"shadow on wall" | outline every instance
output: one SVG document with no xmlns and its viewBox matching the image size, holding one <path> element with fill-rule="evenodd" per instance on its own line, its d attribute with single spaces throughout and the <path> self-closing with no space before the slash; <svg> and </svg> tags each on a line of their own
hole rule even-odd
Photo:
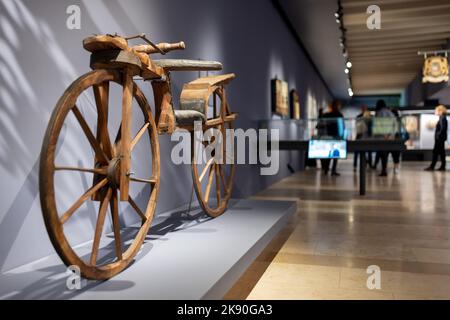
<svg viewBox="0 0 450 320">
<path fill-rule="evenodd" d="M 74 79 L 88 70 L 89 55 L 82 49 L 81 40 L 90 34 L 119 32 L 129 35 L 145 32 L 156 41 L 186 41 L 188 47 L 185 52 L 174 52 L 169 58 L 183 58 L 223 60 L 226 72 L 235 72 L 238 78 L 231 84 L 228 96 L 232 109 L 240 114 L 236 127 L 245 129 L 257 127 L 257 121 L 270 115 L 270 79 L 278 74 L 292 80 L 300 92 L 310 86 L 317 96 L 326 94 L 312 68 L 308 66 L 303 54 L 269 1 L 210 1 L 202 0 L 180 1 L 161 1 L 134 0 L 131 6 L 128 1 L 111 0 L 51 1 L 0 0 L 0 174 L 9 177 L 0 183 L 3 192 L 0 207 L 0 270 L 6 270 L 53 252 L 43 226 L 40 209 L 36 201 L 38 194 L 38 156 L 43 135 L 53 107 L 64 90 Z M 158 201 L 158 212 L 169 210 L 189 201 L 192 187 L 190 166 L 174 166 L 169 159 L 172 144 L 169 137 L 162 137 L 160 141 L 162 157 L 160 197 Z M 246 196 L 253 194 L 268 184 L 289 174 L 285 167 L 287 162 L 298 162 L 298 155 L 290 153 L 282 156 L 279 175 L 267 178 L 259 176 L 259 166 L 238 166 L 234 196 Z M 68 31 L 65 27 L 67 5 L 79 4 L 83 11 L 83 25 L 80 31 Z M 176 73 L 173 79 L 175 97 L 179 95 L 183 83 L 194 79 L 198 73 Z M 138 84 L 152 102 L 152 93 L 148 83 Z M 269 69 L 272 56 L 282 63 L 274 69 Z M 30 241 L 37 245 L 33 248 L 28 245 Z"/>
<path fill-rule="evenodd" d="M 27 68 L 24 59 L 33 61 L 32 56 L 39 52 L 46 56 L 48 61 L 53 67 L 50 71 L 59 83 L 67 84 L 75 78 L 76 73 L 74 68 L 62 49 L 58 44 L 50 27 L 44 20 L 36 18 L 21 0 L 1 0 L 0 5 L 1 10 L 0 21 L 2 35 L 0 39 L 0 97 L 2 105 L 0 112 L 0 159 L 1 169 L 13 176 L 21 177 L 25 176 L 24 181 L 8 210 L 1 216 L 0 232 L 2 247 L 2 255 L 0 255 L 0 268 L 2 270 L 9 252 L 38 193 L 38 163 L 35 142 L 36 135 L 41 136 L 49 117 L 50 106 L 41 105 L 41 95 L 39 82 L 34 82 L 30 76 L 31 70 Z M 40 75 L 41 78 L 48 75 Z"/>
<path fill-rule="evenodd" d="M 44 3 L 28 2 L 21 0 L 0 0 L 0 29 L 0 102 L 0 172 L 4 172 L 13 177 L 18 188 L 7 189 L 7 180 L 2 183 L 4 206 L 0 215 L 0 232 L 2 251 L 0 258 L 0 270 L 7 270 L 25 262 L 9 254 L 14 251 L 14 243 L 25 243 L 30 234 L 21 234 L 22 228 L 32 228 L 23 224 L 30 218 L 35 221 L 42 219 L 39 206 L 35 206 L 38 193 L 39 153 L 45 129 L 55 103 L 66 87 L 79 76 L 88 70 L 88 54 L 84 52 L 81 43 L 82 38 L 93 33 L 112 33 L 135 34 L 143 32 L 142 27 L 138 30 L 120 2 L 108 3 L 107 7 L 103 1 L 83 1 L 87 14 L 83 16 L 83 34 L 77 32 L 74 38 L 66 37 L 67 31 L 57 29 L 65 25 L 65 8 L 74 1 L 60 1 L 51 5 L 52 11 L 41 13 L 49 6 Z M 168 161 L 164 161 L 160 172 L 164 178 L 161 184 L 162 189 L 158 211 L 172 209 L 189 200 L 190 192 L 186 193 L 186 183 L 191 184 L 190 166 L 174 166 Z M 46 246 L 30 249 L 30 259 L 35 259 L 52 252 L 42 221 L 39 222 L 40 228 L 33 230 L 36 234 L 32 237 L 46 242 Z M 167 136 L 160 139 L 162 156 L 169 157 L 172 144 Z M 151 86 L 147 83 L 141 88 L 152 102 Z M 93 223 L 96 213 L 92 206 L 89 210 Z M 99 15 L 106 15 L 109 19 L 98 19 Z M 175 90 L 180 91 L 181 85 L 174 84 Z M 76 154 L 72 153 L 66 157 L 76 159 Z M 147 202 L 141 197 L 137 197 L 137 202 Z M 62 14 L 54 17 L 52 12 L 62 12 Z M 148 31 L 148 21 L 144 21 L 147 25 L 143 31 Z M 165 22 L 164 29 L 171 25 Z M 137 5 L 143 7 L 149 3 Z"/>
<path fill-rule="evenodd" d="M 39 90 L 30 79 L 30 70 L 24 69 L 23 59 L 27 50 L 42 51 L 48 56 L 50 64 L 56 68 L 48 71 L 59 71 L 59 81 L 67 84 L 75 78 L 76 72 L 58 44 L 49 26 L 45 21 L 37 19 L 27 8 L 21 0 L 14 1 L 8 0 L 3 0 L 0 5 L 4 14 L 0 16 L 0 23 L 3 35 L 0 39 L 0 74 L 3 81 L 0 85 L 2 104 L 0 123 L 1 140 L 0 145 L 0 164 L 11 173 L 19 174 L 28 173 L 30 161 L 35 159 L 36 155 L 31 153 L 26 135 L 22 134 L 24 130 L 30 131 L 36 128 L 44 127 L 49 115 L 49 108 L 40 105 Z"/>
</svg>

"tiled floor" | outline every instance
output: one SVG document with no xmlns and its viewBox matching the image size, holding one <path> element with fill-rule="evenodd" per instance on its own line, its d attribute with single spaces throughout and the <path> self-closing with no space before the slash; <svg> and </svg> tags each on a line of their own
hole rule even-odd
<svg viewBox="0 0 450 320">
<path fill-rule="evenodd" d="M 317 169 L 309 169 L 284 179 L 259 194 L 254 198 L 289 200 L 298 200 L 298 212 L 291 222 L 266 249 L 224 298 L 231 299 L 432 299 L 450 299 L 450 172 L 423 172 L 424 163 L 403 163 L 400 173 L 384 178 L 378 177 L 375 171 L 368 170 L 366 197 L 359 196 L 357 190 L 358 181 L 350 162 L 340 163 L 341 177 L 324 176 Z M 381 289 L 369 290 L 367 286 L 368 277 L 367 268 L 373 265 L 381 268 Z"/>
</svg>

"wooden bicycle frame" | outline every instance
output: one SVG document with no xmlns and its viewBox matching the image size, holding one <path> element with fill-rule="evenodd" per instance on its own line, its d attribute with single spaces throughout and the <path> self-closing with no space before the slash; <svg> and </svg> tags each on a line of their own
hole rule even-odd
<svg viewBox="0 0 450 320">
<path fill-rule="evenodd" d="M 104 50 L 100 52 L 94 52 L 91 56 L 91 67 L 94 69 L 121 69 L 123 77 L 123 83 L 122 118 L 119 156 L 120 160 L 120 201 L 128 201 L 128 197 L 131 161 L 131 151 L 134 146 L 134 142 L 131 137 L 132 118 L 133 76 L 140 76 L 147 81 L 151 81 L 154 94 L 155 110 L 155 118 L 157 126 L 158 134 L 171 134 L 177 129 L 185 129 L 189 131 L 194 131 L 193 125 L 177 125 L 174 114 L 170 75 L 171 74 L 160 67 L 154 64 L 147 54 L 135 51 L 119 50 Z M 222 86 L 233 78 L 221 80 L 220 76 L 208 82 L 198 84 L 192 83 L 185 85 L 182 92 L 181 99 L 186 98 L 196 100 L 208 101 L 210 95 L 215 93 L 218 90 L 224 90 Z M 224 105 L 229 114 L 225 114 L 225 109 L 222 110 L 222 114 L 212 119 L 207 119 L 203 126 L 203 131 L 211 128 L 236 119 L 236 114 L 230 114 L 227 104 Z M 147 128 L 143 127 L 137 135 L 137 141 Z M 144 65 L 141 61 L 145 61 Z"/>
<path fill-rule="evenodd" d="M 158 135 L 169 134 L 180 128 L 191 132 L 198 129 L 196 121 L 201 121 L 202 138 L 206 130 L 213 128 L 220 131 L 226 140 L 226 130 L 233 129 L 237 114 L 231 112 L 224 87 L 235 77 L 233 73 L 201 77 L 184 85 L 180 98 L 180 110 L 173 110 L 170 71 L 199 71 L 222 70 L 221 62 L 172 59 L 152 60 L 149 55 L 155 53 L 165 54 L 170 51 L 186 48 L 183 42 L 154 44 L 143 35 L 128 38 L 115 35 L 96 35 L 83 40 L 83 48 L 92 53 L 90 65 L 93 70 L 79 77 L 67 88 L 58 100 L 49 121 L 42 145 L 39 170 L 40 201 L 45 224 L 50 239 L 58 254 L 66 265 L 77 265 L 85 278 L 101 280 L 108 279 L 125 269 L 132 262 L 148 233 L 154 215 L 161 182 L 161 165 Z M 207 216 L 215 218 L 224 213 L 231 197 L 235 170 L 235 161 L 224 163 L 211 159 L 204 163 L 197 163 L 195 150 L 191 154 L 191 169 L 193 186 L 199 205 Z M 69 240 L 70 228 L 63 227 L 87 201 L 99 202 L 98 213 L 89 262 L 83 258 Z M 84 150 L 78 157 L 94 158 L 86 166 L 60 164 L 55 152 L 65 127 L 72 119 L 72 113 L 89 143 L 89 151 Z M 59 208 L 57 204 L 63 191 L 56 182 L 58 175 L 68 177 L 70 171 L 93 174 L 93 183 L 67 208 Z M 119 218 L 122 209 L 118 201 L 127 202 L 142 222 L 133 236 L 124 242 L 121 235 L 122 223 Z M 99 262 L 99 255 L 108 207 L 111 214 L 115 256 Z M 97 116 L 96 132 L 93 132 L 83 113 L 78 98 L 93 89 Z M 121 118 L 118 128 L 108 124 L 112 84 L 118 85 L 122 91 L 121 108 Z M 155 106 L 153 110 L 139 86 L 135 84 L 135 77 L 140 77 L 152 85 Z M 151 160 L 148 165 L 136 166 L 139 172 L 133 173 L 131 159 L 143 156 L 145 160 L 150 155 Z M 136 134 L 131 126 L 139 119 L 132 120 L 134 112 L 142 113 L 144 121 Z M 146 184 L 146 191 L 140 187 L 143 197 L 139 203 L 134 202 L 136 184 Z M 149 44 L 130 47 L 127 40 L 140 37 Z M 217 151 L 226 156 L 226 144 L 222 143 Z M 149 143 L 137 145 L 147 135 Z M 141 176 L 148 168 L 151 172 L 150 177 Z M 208 120 L 211 97 L 213 114 Z M 203 141 L 203 145 L 212 145 L 216 140 Z M 215 200 L 209 200 L 215 186 Z M 110 137 L 111 128 L 117 135 Z M 191 149 L 195 148 L 196 143 L 191 143 Z"/>
</svg>

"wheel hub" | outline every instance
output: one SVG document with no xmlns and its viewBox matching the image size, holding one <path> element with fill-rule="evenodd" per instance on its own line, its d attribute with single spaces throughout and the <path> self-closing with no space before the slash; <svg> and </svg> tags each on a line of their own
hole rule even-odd
<svg viewBox="0 0 450 320">
<path fill-rule="evenodd" d="M 119 164 L 121 159 L 118 157 L 116 158 L 113 158 L 109 163 L 107 169 L 107 178 L 112 187 L 117 188 L 120 184 L 120 168 Z"/>
</svg>

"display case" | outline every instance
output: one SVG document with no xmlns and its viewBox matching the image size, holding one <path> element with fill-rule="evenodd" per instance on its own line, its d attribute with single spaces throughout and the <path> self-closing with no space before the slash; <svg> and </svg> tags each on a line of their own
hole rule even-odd
<svg viewBox="0 0 450 320">
<path fill-rule="evenodd" d="M 408 150 L 414 150 L 419 151 L 432 150 L 434 146 L 434 135 L 437 122 L 438 122 L 439 117 L 430 112 L 426 113 L 410 113 L 402 115 L 402 122 L 404 127 L 409 135 L 409 139 L 406 143 Z M 446 145 L 447 150 L 449 147 L 450 134 L 449 134 Z M 447 117 L 449 121 L 450 117 Z"/>
<path fill-rule="evenodd" d="M 402 125 L 404 119 L 372 117 L 368 119 L 360 118 L 331 118 L 309 119 L 296 120 L 292 119 L 268 119 L 259 121 L 259 128 L 271 130 L 278 130 L 280 140 L 289 141 L 305 141 L 313 139 L 338 139 L 350 141 L 361 139 L 380 139 L 398 138 L 405 131 Z"/>
</svg>

